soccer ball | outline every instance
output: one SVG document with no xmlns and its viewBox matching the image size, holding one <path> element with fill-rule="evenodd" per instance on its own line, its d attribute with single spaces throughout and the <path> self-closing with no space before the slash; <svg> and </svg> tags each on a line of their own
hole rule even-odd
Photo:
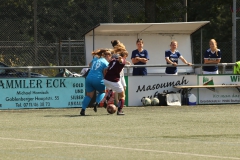
<svg viewBox="0 0 240 160">
<path fill-rule="evenodd" d="M 117 110 L 117 107 L 113 104 L 109 104 L 106 109 L 108 110 L 106 111 L 110 114 L 114 114 Z"/>
<path fill-rule="evenodd" d="M 144 98 L 143 97 L 142 102 L 144 106 L 148 106 L 151 105 L 151 99 L 149 98 Z"/>
<path fill-rule="evenodd" d="M 154 97 L 151 101 L 151 105 L 153 106 L 155 106 L 159 105 L 159 99 L 155 97 L 155 99 Z"/>
</svg>

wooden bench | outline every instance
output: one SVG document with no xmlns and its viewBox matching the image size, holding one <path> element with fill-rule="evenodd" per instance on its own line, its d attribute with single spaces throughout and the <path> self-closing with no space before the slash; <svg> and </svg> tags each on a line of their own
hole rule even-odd
<svg viewBox="0 0 240 160">
<path fill-rule="evenodd" d="M 190 90 L 194 88 L 210 88 L 208 89 L 213 88 L 237 88 L 240 93 L 240 85 L 237 85 L 233 84 L 231 85 L 197 85 L 181 86 L 174 86 L 174 88 L 181 89 L 182 89 L 182 92 L 181 92 L 183 96 L 183 104 L 187 105 L 188 102 L 187 101 L 188 95 Z"/>
</svg>

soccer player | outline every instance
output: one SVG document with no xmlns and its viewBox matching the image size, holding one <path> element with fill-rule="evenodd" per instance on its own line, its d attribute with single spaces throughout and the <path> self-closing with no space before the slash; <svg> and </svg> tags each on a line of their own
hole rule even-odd
<svg viewBox="0 0 240 160">
<path fill-rule="evenodd" d="M 165 59 L 167 63 L 168 64 L 170 64 L 176 67 L 167 67 L 166 68 L 165 73 L 171 75 L 177 75 L 178 73 L 176 65 L 177 67 L 178 63 L 178 59 L 181 59 L 183 63 L 187 64 L 188 65 L 192 65 L 192 64 L 187 62 L 183 57 L 179 51 L 177 49 L 178 44 L 177 41 L 173 41 L 175 40 L 171 41 L 170 46 L 170 50 L 166 50 L 165 53 Z"/>
<path fill-rule="evenodd" d="M 210 48 L 205 52 L 204 57 L 204 64 L 216 64 L 220 63 L 221 57 L 221 53 L 220 49 L 218 49 L 216 40 L 215 39 L 211 39 L 209 42 L 209 44 Z M 203 74 L 218 74 L 218 66 L 216 65 L 212 66 L 204 66 L 203 69 Z"/>
<path fill-rule="evenodd" d="M 126 91 L 126 86 L 127 88 L 125 79 L 124 74 L 124 67 L 120 73 L 120 81 L 122 84 L 124 88 L 124 91 Z M 118 40 L 112 40 L 111 42 L 113 49 L 115 46 L 118 47 L 115 45 L 122 43 Z M 116 104 L 118 105 L 119 100 L 118 95 L 119 94 L 114 94 L 115 98 L 114 96 Z M 128 65 L 130 65 L 132 64 L 128 61 L 126 61 L 127 66 Z"/>
<path fill-rule="evenodd" d="M 109 100 L 114 90 L 116 94 L 118 94 L 119 99 L 117 115 L 124 115 L 124 112 L 122 111 L 125 101 L 125 91 L 123 86 L 120 80 L 120 73 L 124 67 L 126 63 L 126 59 L 128 55 L 128 53 L 125 48 L 125 46 L 121 43 L 119 43 L 115 45 L 113 50 L 114 52 L 114 54 L 111 60 L 107 69 L 105 69 L 106 74 L 104 78 L 104 84 L 105 84 L 107 89 L 109 89 L 108 96 L 107 94 L 106 100 L 104 103 L 104 105 L 106 105 L 108 100 Z"/>
<path fill-rule="evenodd" d="M 105 95 L 105 92 L 106 88 L 103 81 L 104 77 L 104 69 L 108 67 L 109 61 L 110 61 L 112 56 L 112 52 L 108 49 L 100 49 L 93 52 L 92 53 L 92 54 L 95 58 L 92 60 L 90 64 L 91 68 L 86 78 L 86 83 L 85 81 L 86 89 L 86 95 L 83 100 L 82 104 L 82 108 L 80 112 L 80 115 L 83 116 L 85 115 L 85 111 L 90 102 L 94 95 L 94 90 L 98 91 L 98 93 L 96 99 L 96 103 L 94 107 L 94 109 L 95 113 L 97 108 L 96 106 L 101 102 Z"/>
</svg>

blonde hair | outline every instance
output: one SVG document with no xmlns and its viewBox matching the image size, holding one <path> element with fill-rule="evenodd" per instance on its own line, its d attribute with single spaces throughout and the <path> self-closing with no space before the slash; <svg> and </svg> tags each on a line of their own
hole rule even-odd
<svg viewBox="0 0 240 160">
<path fill-rule="evenodd" d="M 122 57 L 126 56 L 127 58 L 128 56 L 128 52 L 126 50 L 121 52 L 118 54 Z"/>
<path fill-rule="evenodd" d="M 112 54 L 113 53 L 114 54 L 118 54 L 122 57 L 126 55 L 127 57 L 128 55 L 128 53 L 123 43 L 122 43 L 118 40 L 115 40 L 111 41 L 111 42 L 113 46 Z"/>
<path fill-rule="evenodd" d="M 112 53 L 112 51 L 111 50 L 106 48 L 107 49 L 99 49 L 92 52 L 92 56 L 97 56 L 98 58 L 105 57 L 107 55 L 111 55 Z"/>
<path fill-rule="evenodd" d="M 209 43 L 212 42 L 214 44 L 215 48 L 216 55 L 218 56 L 218 52 L 217 43 L 215 39 L 210 39 Z"/>
<path fill-rule="evenodd" d="M 175 40 L 172 40 L 170 44 L 171 46 L 172 44 L 173 43 L 179 43 Z"/>
</svg>

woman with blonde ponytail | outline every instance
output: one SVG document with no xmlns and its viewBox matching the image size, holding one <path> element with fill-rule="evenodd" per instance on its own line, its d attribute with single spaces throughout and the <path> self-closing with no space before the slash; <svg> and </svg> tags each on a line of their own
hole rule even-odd
<svg viewBox="0 0 240 160">
<path fill-rule="evenodd" d="M 221 53 L 220 49 L 218 49 L 216 40 L 215 39 L 211 39 L 209 42 L 209 44 L 210 48 L 205 52 L 204 59 L 204 64 L 216 64 L 220 63 L 221 59 Z M 204 66 L 203 69 L 203 74 L 218 74 L 218 66 L 216 65 L 212 65 L 214 66 Z"/>
<path fill-rule="evenodd" d="M 108 103 L 108 101 L 112 95 L 114 90 L 116 95 L 117 93 L 118 95 L 118 103 L 117 107 L 118 107 L 117 115 L 124 115 L 124 113 L 122 110 L 124 106 L 125 100 L 125 93 L 124 84 L 122 84 L 121 79 L 121 73 L 124 67 L 127 62 L 126 59 L 128 55 L 128 53 L 124 45 L 118 40 L 112 40 L 111 43 L 113 47 L 113 53 L 114 53 L 107 69 L 105 69 L 105 72 L 106 74 L 104 78 L 104 83 L 109 91 L 105 101 L 104 104 L 105 108 Z"/>
</svg>

